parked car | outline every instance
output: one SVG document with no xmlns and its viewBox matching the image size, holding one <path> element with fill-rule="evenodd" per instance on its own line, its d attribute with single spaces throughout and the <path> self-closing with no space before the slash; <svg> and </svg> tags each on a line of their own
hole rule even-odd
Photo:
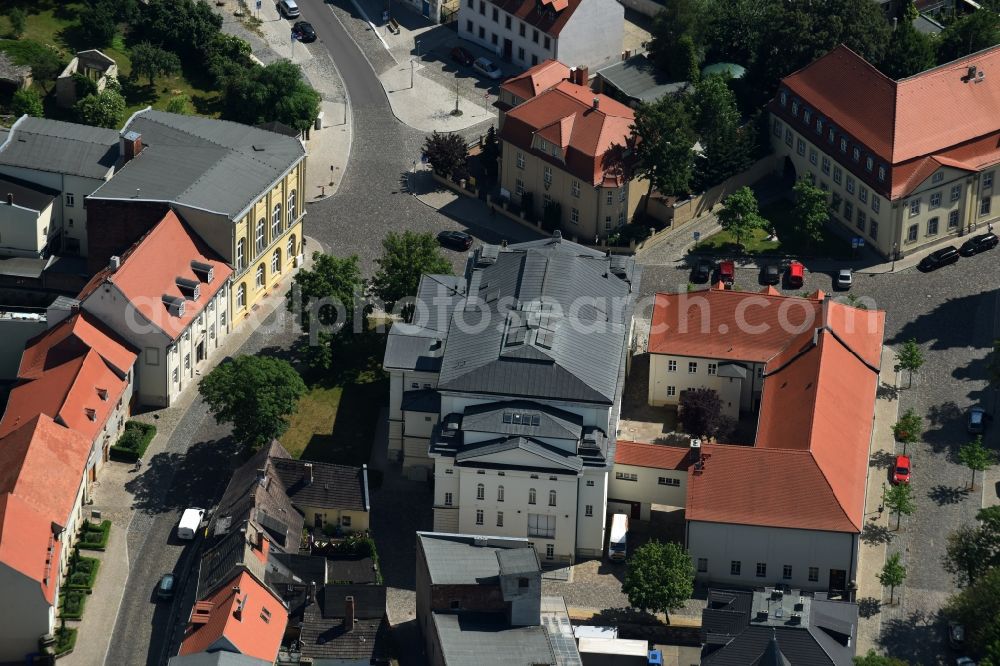
<svg viewBox="0 0 1000 666">
<path fill-rule="evenodd" d="M 286 18 L 298 18 L 301 14 L 300 10 L 295 0 L 278 0 L 277 5 L 277 9 L 280 15 Z"/>
<path fill-rule="evenodd" d="M 853 281 L 852 269 L 841 269 L 838 273 L 835 283 L 838 289 L 847 290 L 851 288 Z"/>
<path fill-rule="evenodd" d="M 293 24 L 292 35 L 298 40 L 302 42 L 314 42 L 317 38 L 316 33 L 313 27 L 309 22 L 304 21 L 300 21 Z"/>
<path fill-rule="evenodd" d="M 450 247 L 455 249 L 464 251 L 470 249 L 473 243 L 473 237 L 467 233 L 459 231 L 451 231 L 447 230 L 439 233 L 437 239 L 442 246 Z"/>
<path fill-rule="evenodd" d="M 713 262 L 703 259 L 698 261 L 693 269 L 691 278 L 693 283 L 705 283 L 710 280 L 714 267 Z"/>
<path fill-rule="evenodd" d="M 804 265 L 793 259 L 789 264 L 787 272 L 787 283 L 789 288 L 801 288 L 804 282 Z"/>
<path fill-rule="evenodd" d="M 502 70 L 497 65 L 487 58 L 482 57 L 475 59 L 472 66 L 474 70 L 487 77 L 496 80 L 502 78 L 503 74 Z"/>
<path fill-rule="evenodd" d="M 931 253 L 919 262 L 918 267 L 920 270 L 925 272 L 935 270 L 941 267 L 957 262 L 960 257 L 959 251 L 953 246 L 949 246 Z"/>
<path fill-rule="evenodd" d="M 996 247 L 1000 241 L 995 233 L 987 233 L 975 236 L 966 241 L 960 248 L 960 253 L 964 256 L 971 256 L 976 254 Z"/>
<path fill-rule="evenodd" d="M 909 456 L 903 455 L 896 456 L 896 459 L 892 474 L 892 484 L 910 484 L 910 471 L 911 469 Z"/>
<path fill-rule="evenodd" d="M 718 273 L 718 280 L 722 282 L 726 288 L 730 288 L 733 286 L 735 279 L 735 266 L 733 260 L 727 260 L 720 263 Z"/>
<path fill-rule="evenodd" d="M 760 278 L 761 284 L 770 285 L 774 285 L 779 284 L 781 277 L 781 272 L 779 266 L 773 263 L 767 263 L 762 268 Z"/>
<path fill-rule="evenodd" d="M 965 629 L 963 624 L 953 621 L 948 623 L 948 638 L 949 646 L 955 650 L 963 650 L 965 643 Z"/>
<path fill-rule="evenodd" d="M 986 422 L 990 419 L 984 408 L 976 406 L 969 409 L 967 415 L 967 431 L 972 434 L 980 434 L 985 431 Z"/>
<path fill-rule="evenodd" d="M 175 580 L 175 576 L 170 573 L 166 573 L 161 578 L 156 589 L 156 596 L 158 600 L 171 600 L 174 594 Z"/>
<path fill-rule="evenodd" d="M 972 659 L 966 656 L 963 656 L 956 658 L 955 662 L 956 666 L 976 666 L 976 662 Z"/>
<path fill-rule="evenodd" d="M 476 58 L 466 49 L 460 46 L 456 46 L 450 50 L 450 56 L 452 60 L 466 66 L 471 66 Z"/>
<path fill-rule="evenodd" d="M 177 538 L 184 540 L 193 540 L 199 529 L 206 510 L 199 508 L 188 508 L 183 513 L 177 527 Z"/>
</svg>

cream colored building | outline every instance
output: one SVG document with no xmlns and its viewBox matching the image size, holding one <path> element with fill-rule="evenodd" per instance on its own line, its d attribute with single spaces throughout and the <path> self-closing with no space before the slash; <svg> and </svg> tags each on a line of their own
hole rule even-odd
<svg viewBox="0 0 1000 666">
<path fill-rule="evenodd" d="M 687 390 L 700 389 L 715 390 L 722 402 L 722 414 L 738 419 L 740 411 L 750 412 L 759 396 L 763 382 L 763 363 L 737 363 L 724 360 L 690 356 L 683 356 L 657 353 L 650 356 L 648 403 L 653 406 L 678 406 L 682 394 Z"/>
</svg>

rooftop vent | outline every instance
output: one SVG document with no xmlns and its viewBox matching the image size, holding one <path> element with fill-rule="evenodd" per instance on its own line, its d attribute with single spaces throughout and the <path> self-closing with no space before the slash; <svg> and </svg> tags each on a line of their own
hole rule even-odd
<svg viewBox="0 0 1000 666">
<path fill-rule="evenodd" d="M 701 442 L 700 438 L 691 438 L 690 441 L 690 448 L 694 449 L 698 449 L 701 448 Z"/>
<path fill-rule="evenodd" d="M 121 264 L 121 260 L 120 256 L 114 255 L 116 256 L 111 256 L 109 263 L 109 267 L 111 271 L 116 271 L 120 268 Z"/>
<path fill-rule="evenodd" d="M 214 277 L 214 267 L 210 264 L 196 260 L 192 260 L 190 264 L 193 271 L 202 282 L 209 283 L 213 281 Z"/>
<path fill-rule="evenodd" d="M 488 546 L 488 537 L 482 536 L 475 536 L 473 540 L 473 545 L 479 547 L 484 547 Z"/>
</svg>

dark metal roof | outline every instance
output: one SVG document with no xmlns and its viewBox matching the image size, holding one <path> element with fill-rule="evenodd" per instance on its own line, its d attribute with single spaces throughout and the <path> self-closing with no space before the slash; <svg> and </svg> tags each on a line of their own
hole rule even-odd
<svg viewBox="0 0 1000 666">
<path fill-rule="evenodd" d="M 512 549 L 497 549 L 496 554 L 499 567 L 499 571 L 501 575 L 531 574 L 539 573 L 540 567 L 536 552 L 531 548 L 514 548 Z"/>
<path fill-rule="evenodd" d="M 320 508 L 331 508 L 364 511 L 369 511 L 369 505 L 366 472 L 364 468 L 309 461 L 296 460 L 289 458 L 277 458 L 272 460 L 275 469 L 283 484 L 288 497 L 294 505 Z"/>
<path fill-rule="evenodd" d="M 497 666 L 556 665 L 556 657 L 549 643 L 546 630 L 540 626 L 510 627 L 502 614 L 464 612 L 460 614 L 432 612 L 434 627 L 445 664 L 474 664 L 489 663 Z"/>
<path fill-rule="evenodd" d="M 326 556 L 326 580 L 331 584 L 374 584 L 377 579 L 375 564 L 371 557 L 350 556 Z"/>
<path fill-rule="evenodd" d="M 467 431 L 476 431 L 533 437 L 547 437 L 579 440 L 582 433 L 582 416 L 553 407 L 530 401 L 514 400 L 478 405 L 466 408 L 462 417 L 462 430 Z"/>
<path fill-rule="evenodd" d="M 440 411 L 440 394 L 435 390 L 429 389 L 403 391 L 401 410 L 406 411 L 438 414 Z"/>
<path fill-rule="evenodd" d="M 483 537 L 483 545 L 476 545 L 476 538 L 472 536 L 427 532 L 416 532 L 421 551 L 429 573 L 431 584 L 442 585 L 464 585 L 497 583 L 500 572 L 500 561 L 497 555 L 500 550 L 515 549 L 524 549 L 533 552 L 525 538 Z"/>
<path fill-rule="evenodd" d="M 639 54 L 603 69 L 595 74 L 604 80 L 627 97 L 643 102 L 654 101 L 665 95 L 684 92 L 691 87 L 691 83 L 684 81 L 673 82 L 661 71 L 643 54 Z"/>
<path fill-rule="evenodd" d="M 223 651 L 209 653 L 203 652 L 182 656 L 175 656 L 170 658 L 167 666 L 271 666 L 272 662 L 238 653 Z"/>
<path fill-rule="evenodd" d="M 456 464 L 471 463 L 487 456 L 498 453 L 514 450 L 520 450 L 532 454 L 545 461 L 536 466 L 540 469 L 549 469 L 553 467 L 579 472 L 584 466 L 579 456 L 534 439 L 518 436 L 506 438 L 491 440 L 466 447 L 459 451 L 455 457 Z M 528 464 L 533 468 L 537 465 Z"/>
<path fill-rule="evenodd" d="M 386 663 L 387 657 L 388 623 L 386 619 L 357 619 L 352 630 L 347 631 L 342 618 L 323 618 L 321 607 L 315 603 L 305 608 L 300 637 L 302 656 L 317 659 L 345 660 L 350 663 Z"/>
<path fill-rule="evenodd" d="M 323 590 L 323 618 L 341 618 L 345 616 L 346 602 L 346 597 L 353 597 L 355 617 L 359 619 L 377 619 L 383 617 L 386 613 L 386 587 L 382 585 L 345 585 L 327 584 Z"/>
<path fill-rule="evenodd" d="M 42 171 L 74 175 L 103 180 L 115 166 L 119 159 L 119 134 L 117 130 L 100 128 L 48 119 L 25 116 L 18 120 L 7 135 L 6 140 L 0 148 L 0 165 L 13 166 Z"/>
<path fill-rule="evenodd" d="M 202 555 L 200 563 L 197 594 L 197 599 L 204 599 L 221 586 L 231 580 L 242 570 L 250 571 L 260 582 L 266 579 L 266 568 L 260 558 L 254 553 L 248 539 L 248 533 L 255 532 L 258 528 L 248 524 L 246 531 L 237 529 L 218 541 Z"/>
<path fill-rule="evenodd" d="M 810 632 L 804 629 L 767 626 L 750 626 L 730 640 L 727 644 L 702 658 L 702 665 L 707 666 L 737 666 L 783 664 L 794 666 L 832 666 L 836 663 L 826 653 L 814 639 Z M 785 661 L 775 661 L 779 655 Z"/>
<path fill-rule="evenodd" d="M 12 204 L 40 212 L 52 203 L 55 198 L 59 196 L 59 191 L 20 179 L 0 174 L 0 205 L 6 205 L 8 201 L 8 195 L 12 196 Z"/>
</svg>

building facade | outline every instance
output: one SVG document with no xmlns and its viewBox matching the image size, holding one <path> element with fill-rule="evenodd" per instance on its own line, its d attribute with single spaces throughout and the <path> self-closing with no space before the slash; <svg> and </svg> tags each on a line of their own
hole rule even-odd
<svg viewBox="0 0 1000 666">
<path fill-rule="evenodd" d="M 771 102 L 773 148 L 787 177 L 806 177 L 829 193 L 833 227 L 846 237 L 859 237 L 884 257 L 901 257 L 937 244 L 952 243 L 964 236 L 990 228 L 1000 216 L 994 180 L 1000 160 L 995 148 L 1000 129 L 994 110 L 1000 84 L 984 73 L 1000 62 L 1000 48 L 994 47 L 899 81 L 889 79 L 846 47 L 841 46 L 782 81 L 777 97 Z M 864 105 L 855 104 L 860 97 L 870 101 Z M 952 122 L 959 115 L 963 123 Z"/>
</svg>

